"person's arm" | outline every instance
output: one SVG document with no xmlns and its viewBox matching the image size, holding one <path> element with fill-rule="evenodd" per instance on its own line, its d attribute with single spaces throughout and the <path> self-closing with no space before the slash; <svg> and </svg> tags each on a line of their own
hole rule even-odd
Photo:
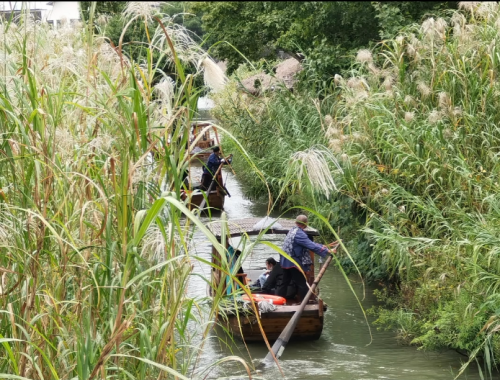
<svg viewBox="0 0 500 380">
<path fill-rule="evenodd" d="M 297 233 L 295 237 L 295 243 L 298 245 L 308 249 L 312 251 L 322 257 L 326 257 L 329 252 L 329 248 L 324 245 L 316 243 L 310 240 L 306 233 L 302 231 L 304 233 Z"/>
<path fill-rule="evenodd" d="M 233 154 L 230 154 L 226 159 L 222 159 L 221 162 L 225 165 L 231 164 L 232 162 L 232 158 Z"/>
</svg>

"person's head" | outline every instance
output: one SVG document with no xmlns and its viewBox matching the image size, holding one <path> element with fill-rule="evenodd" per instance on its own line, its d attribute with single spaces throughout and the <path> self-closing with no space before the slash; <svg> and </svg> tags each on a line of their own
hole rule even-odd
<svg viewBox="0 0 500 380">
<path fill-rule="evenodd" d="M 213 148 L 213 152 L 218 155 L 222 154 L 221 153 L 220 150 L 221 149 L 217 146 Z"/>
<path fill-rule="evenodd" d="M 308 228 L 307 227 L 308 220 L 307 216 L 302 214 L 302 215 L 297 216 L 295 221 L 297 226 L 302 229 Z"/>
<path fill-rule="evenodd" d="M 270 270 L 277 264 L 276 260 L 272 257 L 271 257 L 267 259 L 266 260 L 266 267 L 269 271 Z"/>
</svg>

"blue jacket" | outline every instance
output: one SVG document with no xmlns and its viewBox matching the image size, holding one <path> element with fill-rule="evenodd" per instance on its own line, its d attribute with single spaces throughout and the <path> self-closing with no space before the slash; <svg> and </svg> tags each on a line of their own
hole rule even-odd
<svg viewBox="0 0 500 380">
<path fill-rule="evenodd" d="M 222 162 L 221 158 L 220 158 L 215 152 L 210 155 L 206 166 L 204 166 L 203 171 L 205 174 L 209 174 L 214 175 L 221 164 Z"/>
<path fill-rule="evenodd" d="M 322 257 L 324 257 L 329 253 L 328 248 L 323 245 L 311 241 L 307 234 L 301 229 L 299 229 L 296 234 L 294 239 L 292 251 L 292 257 L 302 268 L 306 272 L 310 269 L 310 265 L 303 265 L 301 259 L 304 253 L 310 250 Z M 280 264 L 282 268 L 287 269 L 294 267 L 297 266 L 289 260 L 284 257 L 285 256 L 280 255 Z"/>
</svg>

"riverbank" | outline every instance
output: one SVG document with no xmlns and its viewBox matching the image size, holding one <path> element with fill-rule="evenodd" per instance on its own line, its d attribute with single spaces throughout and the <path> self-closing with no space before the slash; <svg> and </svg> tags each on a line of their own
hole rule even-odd
<svg viewBox="0 0 500 380">
<path fill-rule="evenodd" d="M 496 293 L 499 287 L 498 228 L 500 224 L 500 206 L 498 174 L 500 163 L 497 148 L 500 137 L 497 94 L 500 90 L 495 46 L 499 43 L 495 23 L 500 16 L 496 3 L 477 13 L 472 5 L 466 15 L 456 11 L 445 19 L 428 19 L 421 25 L 411 26 L 373 51 L 361 50 L 346 77 L 335 75 L 335 86 L 318 93 L 293 93 L 277 90 L 256 98 L 242 93 L 217 99 L 216 116 L 229 131 L 238 138 L 268 181 L 274 197 L 281 196 L 280 202 L 309 207 L 321 213 L 349 244 L 356 263 L 366 278 L 386 281 L 396 285 L 393 292 L 379 293 L 388 306 L 379 312 L 379 321 L 403 331 L 407 342 L 428 349 L 452 348 L 483 357 L 486 371 L 492 368 L 500 352 L 500 339 L 497 334 L 500 304 Z M 329 196 L 313 188 L 309 169 L 300 179 L 292 178 L 289 168 L 297 151 L 306 152 L 318 144 L 329 148 L 342 168 L 340 173 L 332 162 L 330 167 L 338 192 Z M 247 168 L 244 178 L 251 196 L 265 195 L 264 187 Z"/>
</svg>

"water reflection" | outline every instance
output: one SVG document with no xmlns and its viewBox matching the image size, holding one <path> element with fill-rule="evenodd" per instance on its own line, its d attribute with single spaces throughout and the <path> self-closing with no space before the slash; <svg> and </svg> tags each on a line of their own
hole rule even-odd
<svg viewBox="0 0 500 380">
<path fill-rule="evenodd" d="M 254 373 L 256 379 L 291 379 L 313 380 L 334 379 L 338 380 L 413 379 L 451 380 L 458 371 L 464 358 L 453 351 L 435 352 L 424 352 L 412 347 L 398 345 L 395 333 L 390 331 L 378 331 L 373 325 L 371 331 L 373 339 L 370 345 L 370 334 L 363 314 L 356 300 L 341 273 L 334 268 L 329 268 L 321 283 L 321 296 L 328 305 L 323 333 L 319 340 L 310 342 L 288 343 L 280 362 L 284 377 L 274 363 L 262 368 L 258 366 L 267 353 L 265 344 L 250 344 L 246 346 L 240 342 L 228 343 L 223 335 L 218 336 L 213 332 L 201 355 L 200 367 L 203 367 L 229 355 L 239 355 L 259 368 Z M 265 216 L 267 205 L 245 199 L 239 184 L 231 172 L 224 167 L 227 187 L 232 197 L 226 199 L 225 210 L 229 219 Z M 234 380 L 247 378 L 246 372 L 240 363 L 230 362 L 218 366 L 205 378 Z M 264 268 L 264 260 L 271 255 L 278 258 L 276 253 L 270 254 L 268 247 L 261 245 L 256 247 L 250 260 L 246 262 L 244 268 Z M 202 234 L 197 233 L 195 237 L 195 246 L 192 253 L 209 260 L 211 249 L 210 244 Z M 206 296 L 206 283 L 198 277 L 193 276 L 190 285 L 190 295 Z M 377 303 L 373 293 L 374 287 L 367 287 L 366 296 L 362 304 L 366 310 Z M 462 379 L 480 379 L 477 369 L 471 366 Z M 209 276 L 210 268 L 197 263 L 194 272 Z M 354 276 L 353 285 L 358 296 L 362 299 L 362 287 Z M 271 236 L 275 243 L 279 245 L 284 236 Z M 232 245 L 238 245 L 236 238 Z M 369 318 L 370 324 L 374 318 Z"/>
</svg>

